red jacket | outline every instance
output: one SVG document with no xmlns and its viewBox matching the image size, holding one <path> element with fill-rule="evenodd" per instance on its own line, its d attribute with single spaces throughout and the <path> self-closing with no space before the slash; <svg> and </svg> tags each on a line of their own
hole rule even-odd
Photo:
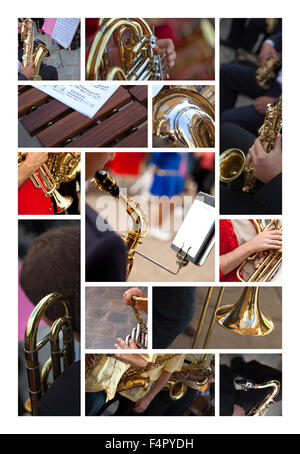
<svg viewBox="0 0 300 454">
<path fill-rule="evenodd" d="M 219 226 L 220 238 L 220 256 L 232 251 L 239 246 L 237 238 L 231 220 L 220 220 Z M 237 282 L 238 280 L 236 276 L 236 270 L 234 270 L 229 273 L 225 275 L 220 271 L 220 281 L 227 282 Z"/>
<path fill-rule="evenodd" d="M 31 180 L 29 179 L 24 182 L 24 184 L 18 189 L 18 215 L 33 215 L 37 214 L 41 215 L 46 214 L 55 214 L 51 199 L 50 197 L 46 197 L 42 189 L 35 188 Z"/>
</svg>

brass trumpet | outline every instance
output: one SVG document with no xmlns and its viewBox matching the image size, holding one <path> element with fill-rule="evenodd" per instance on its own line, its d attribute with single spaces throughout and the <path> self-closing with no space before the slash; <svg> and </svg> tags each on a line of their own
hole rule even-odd
<svg viewBox="0 0 300 454">
<path fill-rule="evenodd" d="M 236 334 L 252 336 L 263 336 L 271 333 L 274 329 L 274 323 L 270 317 L 262 313 L 259 306 L 259 287 L 245 287 L 242 292 L 241 296 L 235 304 L 231 305 L 220 306 L 225 289 L 225 287 L 221 287 L 217 298 L 213 313 L 202 348 L 207 348 L 215 323 L 216 322 L 224 328 Z M 192 348 L 197 348 L 206 315 L 213 293 L 213 287 L 209 287 L 197 328 L 193 341 Z"/>
<path fill-rule="evenodd" d="M 65 153 L 49 153 L 49 156 L 45 164 L 32 174 L 30 178 L 35 188 L 40 189 L 43 191 L 46 197 L 53 197 L 55 201 L 57 209 L 56 213 L 60 213 L 66 210 L 71 206 L 73 199 L 71 196 L 63 196 L 59 193 L 58 189 L 61 183 L 66 183 L 72 181 L 80 171 L 80 152 L 67 152 Z M 22 164 L 26 158 L 26 152 L 18 152 L 18 166 L 22 165 Z"/>
<path fill-rule="evenodd" d="M 72 317 L 68 301 L 61 293 L 53 292 L 42 299 L 33 310 L 28 320 L 25 332 L 24 348 L 29 389 L 30 403 L 26 405 L 26 409 L 32 412 L 33 417 L 38 415 L 38 402 L 47 390 L 49 386 L 49 375 L 52 369 L 52 372 L 54 381 L 61 373 L 61 360 L 63 360 L 64 370 L 71 365 L 74 360 L 74 349 L 72 325 Z M 64 310 L 64 316 L 60 317 L 53 323 L 49 334 L 39 341 L 37 341 L 37 336 L 39 325 L 48 307 L 53 304 L 61 304 Z M 49 340 L 51 347 L 51 355 L 44 365 L 41 372 L 39 363 L 38 354 L 39 350 L 46 345 Z M 61 349 L 59 345 L 59 335 L 61 331 L 63 334 L 63 348 Z"/>
<path fill-rule="evenodd" d="M 267 382 L 260 384 L 255 384 L 252 380 L 241 378 L 243 379 L 235 379 L 235 383 L 242 388 L 242 390 L 246 391 L 250 389 L 257 389 L 272 388 L 266 395 L 262 401 L 256 406 L 258 407 L 253 407 L 247 414 L 247 416 L 264 416 L 269 409 L 269 405 L 275 402 L 274 400 L 278 394 L 280 390 L 280 382 L 276 380 L 271 380 Z"/>
<path fill-rule="evenodd" d="M 220 156 L 220 181 L 226 184 L 231 190 L 241 190 L 244 192 L 254 192 L 260 187 L 260 182 L 253 176 L 253 168 L 251 160 L 246 166 L 245 154 L 241 149 L 233 148 L 224 151 Z M 280 96 L 273 107 L 269 104 L 268 104 L 264 121 L 258 132 L 261 143 L 267 153 L 271 152 L 275 139 L 280 135 L 282 124 L 282 99 Z"/>
<path fill-rule="evenodd" d="M 153 98 L 153 147 L 172 147 L 201 148 L 214 147 L 215 143 L 214 108 L 208 100 L 206 96 L 185 88 L 173 88 L 163 91 Z M 206 93 L 211 97 L 211 92 L 207 89 Z"/>
<path fill-rule="evenodd" d="M 98 29 L 93 38 L 87 54 L 86 71 L 86 80 L 112 80 L 116 79 L 123 80 L 162 80 L 167 77 L 167 61 L 166 56 L 162 58 L 155 52 L 156 38 L 147 22 L 141 18 L 119 18 L 115 19 L 105 18 L 99 19 Z M 112 40 L 117 47 L 116 52 L 118 55 L 119 64 L 115 65 L 114 61 L 111 57 L 114 51 L 108 47 Z"/>
<path fill-rule="evenodd" d="M 274 275 L 280 267 L 282 262 L 282 251 L 274 249 L 273 250 L 269 250 L 263 261 L 260 265 L 258 269 L 254 271 L 247 281 L 243 277 L 243 270 L 248 263 L 253 263 L 258 257 L 260 253 L 258 252 L 253 254 L 243 261 L 241 265 L 237 269 L 236 273 L 237 279 L 241 282 L 255 282 L 259 281 L 266 282 L 270 281 Z M 277 230 L 282 230 L 282 227 L 279 223 L 279 221 L 274 219 L 270 221 L 264 226 L 262 220 L 258 219 L 259 220 L 252 220 L 258 234 L 268 229 L 273 226 Z"/>
<path fill-rule="evenodd" d="M 47 57 L 51 54 L 42 41 L 38 40 L 34 41 L 33 22 L 31 18 L 27 18 L 22 21 L 21 34 L 21 38 L 23 42 L 23 50 L 22 63 L 24 67 L 26 67 L 33 62 L 34 64 L 34 73 L 33 80 L 41 80 L 42 78 L 39 73 L 40 72 L 40 68 L 43 58 Z"/>
</svg>

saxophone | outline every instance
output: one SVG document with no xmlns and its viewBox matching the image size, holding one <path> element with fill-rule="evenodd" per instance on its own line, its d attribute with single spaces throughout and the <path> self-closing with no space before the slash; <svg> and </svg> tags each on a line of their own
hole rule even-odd
<svg viewBox="0 0 300 454">
<path fill-rule="evenodd" d="M 56 203 L 58 213 L 65 211 L 70 207 L 73 201 L 72 196 L 63 196 L 57 191 L 62 183 L 67 183 L 75 179 L 80 170 L 80 152 L 64 152 L 62 153 L 49 153 L 46 163 L 33 173 L 33 174 L 29 177 L 36 189 L 42 189 L 46 197 L 53 197 Z M 26 158 L 27 152 L 18 152 L 18 166 L 22 165 L 22 164 Z"/>
<path fill-rule="evenodd" d="M 148 298 L 146 297 L 137 297 L 135 296 L 131 299 L 133 299 L 134 303 L 131 307 L 138 322 L 135 328 L 133 328 L 131 333 L 127 336 L 125 341 L 128 346 L 131 339 L 134 341 L 138 348 L 147 348 L 148 346 L 148 328 L 146 324 L 143 320 L 140 314 L 135 305 L 137 301 L 148 303 Z"/>
<path fill-rule="evenodd" d="M 42 41 L 38 40 L 34 41 L 33 20 L 29 18 L 27 18 L 22 21 L 21 38 L 23 42 L 23 50 L 22 63 L 24 67 L 26 67 L 33 62 L 34 64 L 34 73 L 33 80 L 41 80 L 42 78 L 39 73 L 41 64 L 44 57 L 48 57 L 51 53 L 49 51 Z"/>
<path fill-rule="evenodd" d="M 273 146 L 276 138 L 280 135 L 281 130 L 282 126 L 282 99 L 280 96 L 273 107 L 269 104 L 268 104 L 265 117 L 264 122 L 259 131 L 259 135 L 260 141 L 266 153 L 271 152 Z M 244 174 L 244 181 L 243 192 L 254 192 L 258 189 L 259 185 L 259 180 L 257 180 L 253 174 L 253 167 L 251 159 L 249 163 L 246 167 L 245 165 Z"/>
<path fill-rule="evenodd" d="M 264 416 L 269 409 L 269 405 L 273 403 L 280 390 L 280 382 L 276 380 L 271 380 L 267 382 L 261 384 L 257 384 L 250 380 L 246 379 L 235 379 L 235 383 L 240 386 L 242 390 L 246 391 L 250 389 L 258 389 L 271 388 L 271 389 L 261 402 L 257 406 L 252 408 L 247 414 L 247 416 Z"/>
<path fill-rule="evenodd" d="M 128 230 L 121 235 L 126 245 L 127 251 L 127 279 L 131 271 L 134 261 L 135 250 L 138 244 L 141 244 L 148 231 L 148 224 L 146 216 L 139 204 L 128 198 L 121 192 L 115 181 L 110 177 L 106 171 L 97 171 L 95 176 L 91 181 L 101 192 L 108 192 L 119 200 L 125 207 L 128 214 L 133 219 L 133 228 Z"/>
<path fill-rule="evenodd" d="M 278 69 L 281 67 L 281 61 L 278 59 L 273 57 L 269 57 L 264 63 L 260 65 L 255 74 L 255 78 L 258 86 L 263 89 L 267 90 L 271 88 L 272 82 L 276 77 Z"/>
<path fill-rule="evenodd" d="M 247 166 L 244 152 L 238 148 L 232 148 L 224 151 L 220 157 L 220 178 L 221 182 L 226 183 L 230 189 L 237 190 L 241 190 L 244 192 L 255 192 L 258 188 L 260 184 L 253 174 L 253 166 L 251 160 Z M 278 137 L 281 131 L 282 123 L 282 99 L 280 96 L 273 107 L 269 104 L 268 104 L 264 121 L 258 132 L 261 143 L 267 154 L 271 151 L 276 138 Z"/>
</svg>

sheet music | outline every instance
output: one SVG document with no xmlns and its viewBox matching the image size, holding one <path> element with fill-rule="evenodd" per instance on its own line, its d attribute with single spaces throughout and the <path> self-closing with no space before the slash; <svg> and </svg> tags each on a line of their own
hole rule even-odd
<svg viewBox="0 0 300 454">
<path fill-rule="evenodd" d="M 87 86 L 79 85 L 48 85 L 36 86 L 36 87 L 50 96 L 58 100 L 77 111 L 91 118 L 93 117 L 119 87 L 119 85 L 115 85 L 111 86 L 103 84 L 99 85 L 85 85 Z"/>
<path fill-rule="evenodd" d="M 56 21 L 52 34 L 52 38 L 54 39 L 61 45 L 65 48 L 69 48 L 68 47 L 71 43 L 77 28 L 79 24 L 80 20 L 79 18 L 57 18 Z"/>
<path fill-rule="evenodd" d="M 180 249 L 182 247 L 183 252 L 187 252 L 189 248 L 188 255 L 195 259 L 212 226 L 213 226 L 215 218 L 214 214 L 215 208 L 197 199 L 195 199 L 184 220 L 172 243 L 176 247 Z"/>
</svg>

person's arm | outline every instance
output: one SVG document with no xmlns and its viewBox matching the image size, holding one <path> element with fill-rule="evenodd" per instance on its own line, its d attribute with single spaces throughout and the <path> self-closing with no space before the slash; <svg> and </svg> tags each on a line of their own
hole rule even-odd
<svg viewBox="0 0 300 454">
<path fill-rule="evenodd" d="M 147 408 L 156 395 L 161 391 L 170 378 L 172 374 L 172 373 L 164 370 L 147 395 L 137 401 L 134 406 L 133 409 L 136 413 L 143 413 Z"/>
<path fill-rule="evenodd" d="M 266 250 L 273 249 L 281 249 L 282 245 L 282 231 L 269 229 L 265 231 L 258 234 L 253 238 L 249 241 L 243 244 L 230 252 L 227 253 L 220 256 L 220 269 L 223 274 L 226 275 L 237 268 L 246 258 L 254 253 L 258 252 L 262 252 Z"/>
<path fill-rule="evenodd" d="M 132 354 L 128 353 L 130 354 L 115 354 L 116 357 L 120 360 L 124 362 L 129 364 L 134 367 L 145 367 L 148 363 L 143 357 L 137 354 Z M 129 346 L 120 338 L 118 338 L 118 344 L 115 344 L 115 348 L 119 350 L 122 349 L 128 349 L 137 350 L 138 348 L 132 339 L 131 338 L 129 342 Z"/>
<path fill-rule="evenodd" d="M 25 161 L 19 166 L 18 171 L 18 188 L 20 188 L 29 177 L 40 167 L 47 161 L 48 157 L 48 153 L 44 152 L 28 152 Z"/>
<path fill-rule="evenodd" d="M 34 74 L 34 61 L 27 66 L 25 68 L 21 63 L 19 73 L 28 80 L 30 80 L 33 78 Z"/>
<path fill-rule="evenodd" d="M 142 297 L 144 298 L 145 296 L 142 291 L 138 288 L 132 288 L 123 293 L 123 300 L 126 305 L 131 305 L 135 304 L 137 310 L 140 311 L 144 311 L 146 314 L 148 307 L 147 302 L 143 301 L 140 301 L 134 302 L 132 298 L 135 297 Z"/>
</svg>

